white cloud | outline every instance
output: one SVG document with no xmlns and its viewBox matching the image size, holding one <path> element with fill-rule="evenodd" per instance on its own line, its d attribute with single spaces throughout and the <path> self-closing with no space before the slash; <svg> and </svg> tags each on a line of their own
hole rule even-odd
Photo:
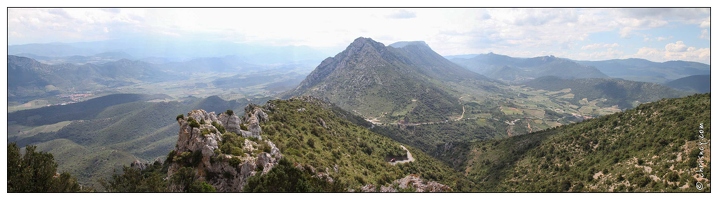
<svg viewBox="0 0 718 200">
<path fill-rule="evenodd" d="M 537 56 L 547 53 L 581 59 L 580 50 L 599 50 L 613 48 L 628 52 L 638 51 L 635 45 L 623 43 L 629 40 L 607 41 L 592 37 L 597 33 L 617 34 L 624 37 L 638 36 L 647 41 L 666 41 L 672 37 L 654 37 L 646 31 L 658 27 L 672 28 L 665 25 L 676 22 L 707 26 L 711 23 L 704 9 L 691 10 L 661 9 L 636 10 L 628 9 L 596 9 L 590 8 L 574 9 L 570 8 L 554 9 L 543 8 L 523 9 L 500 8 L 490 9 L 369 9 L 361 8 L 326 9 L 316 8 L 294 9 L 252 9 L 220 8 L 154 9 L 8 9 L 9 44 L 48 42 L 67 42 L 88 41 L 147 35 L 165 37 L 183 38 L 187 37 L 243 43 L 257 43 L 273 45 L 305 45 L 313 47 L 343 48 L 357 37 L 370 37 L 387 44 L 402 40 L 422 40 L 427 42 L 434 50 L 443 55 L 495 52 L 516 53 L 516 55 Z M 602 46 L 581 46 L 587 39 L 599 39 L 591 43 L 600 41 Z M 401 20 L 386 19 L 394 16 Z M 700 34 L 706 38 L 710 32 Z M 677 40 L 689 42 L 685 37 Z"/>
<path fill-rule="evenodd" d="M 704 39 L 710 40 L 710 33 L 708 29 L 703 29 L 701 32 L 701 36 L 700 34 L 699 38 Z"/>
<path fill-rule="evenodd" d="M 683 60 L 701 62 L 705 63 L 709 63 L 710 59 L 710 48 L 702 48 L 690 47 L 686 45 L 681 41 L 677 41 L 676 43 L 671 43 L 667 44 L 663 50 L 654 48 L 647 47 L 643 47 L 638 50 L 635 54 L 627 57 L 637 57 L 660 62 L 672 60 Z"/>
<path fill-rule="evenodd" d="M 405 10 L 402 9 L 388 15 L 386 16 L 390 18 L 401 19 L 406 19 L 415 18 L 416 16 L 417 15 L 413 12 L 412 12 Z"/>
<path fill-rule="evenodd" d="M 710 18 L 706 18 L 705 20 L 700 23 L 700 28 L 710 28 Z"/>
<path fill-rule="evenodd" d="M 686 51 L 688 47 L 682 42 L 684 41 L 678 41 L 675 43 L 670 43 L 665 46 L 666 51 L 671 52 L 684 52 Z"/>
<path fill-rule="evenodd" d="M 593 44 L 586 45 L 582 47 L 581 46 L 581 50 L 592 50 L 596 49 L 613 48 L 621 46 L 617 43 L 608 44 L 604 43 L 595 43 Z"/>
</svg>

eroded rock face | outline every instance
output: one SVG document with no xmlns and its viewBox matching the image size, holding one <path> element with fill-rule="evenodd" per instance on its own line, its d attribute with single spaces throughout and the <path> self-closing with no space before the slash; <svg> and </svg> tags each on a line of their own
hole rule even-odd
<svg viewBox="0 0 718 200">
<path fill-rule="evenodd" d="M 379 188 L 379 192 L 398 192 L 397 188 L 402 189 L 414 188 L 414 192 L 451 192 L 452 190 L 451 188 L 445 185 L 438 183 L 434 181 L 430 181 L 426 182 L 417 175 L 415 174 L 410 174 L 405 177 L 401 179 L 395 180 L 392 185 L 386 186 L 382 186 Z M 376 192 L 376 187 L 370 184 L 361 188 L 361 192 Z"/>
<path fill-rule="evenodd" d="M 398 183 L 398 187 L 402 189 L 407 189 L 405 188 L 411 187 L 415 188 L 415 192 L 450 192 L 451 188 L 445 185 L 432 181 L 425 183 L 418 175 L 414 174 L 410 174 L 403 178 L 395 181 L 395 183 Z"/>
<path fill-rule="evenodd" d="M 258 123 L 262 122 L 267 121 L 269 118 L 267 114 L 258 106 L 253 104 L 249 104 L 245 109 L 245 114 L 243 118 L 246 120 L 247 127 L 248 131 L 240 131 L 240 134 L 245 137 L 256 137 L 261 139 L 262 130 Z"/>
<path fill-rule="evenodd" d="M 241 192 L 250 177 L 258 173 L 265 174 L 275 166 L 282 157 L 280 150 L 270 140 L 262 140 L 260 134 L 259 120 L 267 120 L 268 116 L 258 107 L 252 109 L 257 117 L 248 119 L 255 121 L 254 128 L 258 131 L 254 132 L 240 130 L 241 121 L 238 116 L 222 113 L 219 117 L 213 112 L 209 113 L 203 110 L 194 110 L 190 112 L 182 119 L 177 120 L 180 127 L 177 145 L 168 172 L 169 179 L 183 167 L 189 167 L 193 169 L 198 181 L 203 181 L 213 186 L 219 192 Z M 219 148 L 222 141 L 222 134 L 236 134 L 245 137 L 243 155 L 231 155 L 227 152 L 222 152 Z M 169 189 L 173 192 L 185 190 L 182 185 L 170 183 Z M 226 133 L 221 133 L 212 123 L 214 122 L 225 127 Z M 257 142 L 247 139 L 249 136 L 258 138 Z M 270 152 L 262 152 L 268 150 L 263 150 L 266 145 Z M 264 170 L 258 172 L 260 168 Z"/>
<path fill-rule="evenodd" d="M 241 121 L 239 117 L 240 116 L 234 115 L 234 114 L 230 116 L 225 113 L 221 113 L 218 117 L 218 119 L 223 123 L 221 124 L 225 127 L 226 131 L 236 133 L 240 133 L 240 127 Z"/>
</svg>

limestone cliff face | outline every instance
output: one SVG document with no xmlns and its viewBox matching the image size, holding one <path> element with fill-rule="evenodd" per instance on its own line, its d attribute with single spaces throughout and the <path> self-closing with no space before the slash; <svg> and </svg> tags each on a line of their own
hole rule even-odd
<svg viewBox="0 0 718 200">
<path fill-rule="evenodd" d="M 229 115 L 225 113 L 222 113 L 217 117 L 228 132 L 239 133 L 240 133 L 241 128 L 240 127 L 241 121 L 239 117 L 239 116 L 232 114 L 234 115 Z"/>
<path fill-rule="evenodd" d="M 241 192 L 250 177 L 258 173 L 265 174 L 274 167 L 282 156 L 280 151 L 270 140 L 261 140 L 261 128 L 258 123 L 262 120 L 267 120 L 268 116 L 257 106 L 251 108 L 253 115 L 246 117 L 249 131 L 241 130 L 242 122 L 238 116 L 223 113 L 218 116 L 213 112 L 207 112 L 203 110 L 193 110 L 177 120 L 180 127 L 178 140 L 173 155 L 168 171 L 168 178 L 172 178 L 182 167 L 190 167 L 198 181 L 203 181 L 213 186 L 219 192 Z M 243 142 L 241 153 L 221 152 L 222 134 L 236 134 L 242 136 Z M 170 191 L 182 191 L 184 186 L 170 182 Z M 223 133 L 219 132 L 222 128 L 227 130 Z"/>
<path fill-rule="evenodd" d="M 268 121 L 268 115 L 262 111 L 261 107 L 253 104 L 249 104 L 245 109 L 245 114 L 243 118 L 246 120 L 248 131 L 239 131 L 243 137 L 256 137 L 262 139 L 260 134 L 262 131 L 259 125 L 260 122 Z"/>
</svg>

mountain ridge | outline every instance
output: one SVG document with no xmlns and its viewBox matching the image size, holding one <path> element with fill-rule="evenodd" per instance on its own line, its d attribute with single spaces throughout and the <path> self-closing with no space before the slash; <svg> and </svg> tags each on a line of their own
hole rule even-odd
<svg viewBox="0 0 718 200">
<path fill-rule="evenodd" d="M 326 59 L 319 65 L 294 89 L 282 94 L 283 98 L 304 95 L 315 96 L 336 104 L 343 108 L 360 114 L 368 118 L 383 118 L 390 121 L 416 122 L 446 120 L 451 115 L 460 115 L 461 109 L 458 98 L 451 95 L 445 88 L 451 88 L 442 82 L 460 82 L 465 80 L 484 81 L 489 82 L 489 79 L 460 67 L 450 62 L 431 50 L 428 46 L 418 45 L 407 45 L 401 48 L 388 47 L 369 38 L 360 37 L 354 40 L 346 49 L 335 56 Z"/>
</svg>

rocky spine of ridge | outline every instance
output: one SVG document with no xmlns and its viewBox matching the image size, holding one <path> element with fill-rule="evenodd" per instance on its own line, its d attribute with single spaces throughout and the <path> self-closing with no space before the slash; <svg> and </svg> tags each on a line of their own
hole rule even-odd
<svg viewBox="0 0 718 200">
<path fill-rule="evenodd" d="M 233 114 L 222 113 L 218 116 L 213 112 L 207 112 L 203 110 L 193 110 L 177 120 L 180 127 L 178 140 L 175 150 L 170 154 L 173 158 L 167 158 L 170 163 L 167 176 L 171 180 L 176 173 L 183 167 L 190 167 L 198 181 L 203 181 L 211 185 L 219 192 L 241 192 L 250 177 L 258 173 L 265 174 L 275 166 L 282 157 L 280 150 L 270 141 L 261 139 L 261 128 L 258 123 L 269 118 L 260 107 L 250 105 L 245 109 L 247 113 L 244 117 L 246 123 L 243 124 L 239 117 Z M 222 134 L 239 134 L 245 139 L 242 149 L 243 155 L 232 155 L 227 152 L 221 152 L 219 148 L 222 141 Z M 169 189 L 173 192 L 186 190 L 183 185 L 175 184 L 170 181 Z M 262 150 L 261 146 L 269 146 L 269 153 Z M 240 124 L 247 126 L 248 130 L 242 130 Z M 225 127 L 226 132 L 221 133 L 219 127 Z"/>
</svg>

